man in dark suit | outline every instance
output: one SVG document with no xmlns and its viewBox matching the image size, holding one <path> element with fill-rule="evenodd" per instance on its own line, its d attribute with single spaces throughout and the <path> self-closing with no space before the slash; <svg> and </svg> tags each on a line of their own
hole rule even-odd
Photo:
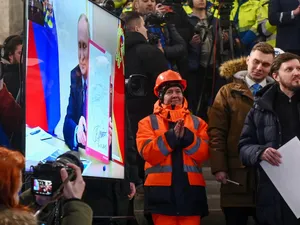
<svg viewBox="0 0 300 225">
<path fill-rule="evenodd" d="M 269 4 L 269 20 L 270 24 L 278 26 L 277 27 L 276 47 L 280 48 L 285 51 L 300 55 L 300 41 L 299 43 L 300 37 L 300 5 L 298 0 L 271 0 Z"/>
<path fill-rule="evenodd" d="M 87 85 L 88 69 L 89 63 L 89 59 L 88 44 L 90 37 L 89 23 L 86 15 L 82 14 L 79 18 L 78 23 L 78 57 L 79 63 L 71 72 L 71 83 L 70 90 L 69 103 L 67 109 L 67 114 L 65 118 L 63 130 L 64 138 L 66 143 L 71 150 L 77 150 L 79 145 L 85 146 L 86 142 L 86 121 L 85 117 L 86 111 L 86 107 L 85 100 L 86 102 Z"/>
</svg>

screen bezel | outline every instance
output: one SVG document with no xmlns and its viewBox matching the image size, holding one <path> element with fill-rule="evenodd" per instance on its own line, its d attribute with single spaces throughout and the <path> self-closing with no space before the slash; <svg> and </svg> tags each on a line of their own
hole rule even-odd
<svg viewBox="0 0 300 225">
<path fill-rule="evenodd" d="M 23 48 L 22 54 L 23 54 L 22 58 L 23 66 L 22 70 L 23 74 L 21 82 L 21 102 L 24 104 L 21 104 L 22 108 L 22 114 L 24 117 L 24 121 L 22 131 L 23 131 L 22 140 L 22 151 L 25 157 L 26 157 L 26 85 L 27 63 L 27 58 L 28 48 L 27 50 L 28 42 L 28 35 L 27 37 L 28 29 L 28 22 L 29 16 L 28 18 L 29 1 L 31 0 L 25 0 L 24 2 L 23 0 L 24 8 L 24 22 L 23 20 L 24 25 Z M 124 171 L 123 178 L 105 177 L 87 176 L 85 175 L 83 176 L 85 179 L 92 180 L 98 179 L 111 181 L 116 180 L 122 180 L 126 179 L 126 169 L 127 165 L 126 160 L 127 138 L 126 132 L 123 133 L 124 137 L 124 159 L 123 163 Z M 87 1 L 95 5 L 116 18 L 121 22 L 123 27 L 124 27 L 124 21 L 114 14 L 98 4 L 91 0 Z M 125 81 L 124 83 L 124 114 L 123 112 L 124 120 L 124 131 L 126 131 L 127 124 L 126 115 L 126 96 Z M 34 173 L 31 171 L 26 171 L 26 168 L 24 168 L 23 173 L 26 175 L 31 175 Z M 112 162 L 114 161 L 115 163 L 115 160 L 111 160 Z"/>
</svg>

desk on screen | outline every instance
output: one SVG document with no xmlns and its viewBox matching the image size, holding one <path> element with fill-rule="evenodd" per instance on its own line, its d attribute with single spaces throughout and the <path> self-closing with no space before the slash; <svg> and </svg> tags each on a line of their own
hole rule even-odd
<svg viewBox="0 0 300 225">
<path fill-rule="evenodd" d="M 28 171 L 30 167 L 38 164 L 42 160 L 46 158 L 59 149 L 61 152 L 65 152 L 69 151 L 69 149 L 63 140 L 59 139 L 55 137 L 48 138 L 50 139 L 41 140 L 41 134 L 37 134 L 31 135 L 31 129 L 27 127 L 26 134 L 26 149 L 34 149 L 34 151 L 26 151 L 26 171 Z M 116 162 L 111 161 L 107 164 L 104 163 L 86 154 L 85 149 L 79 147 L 80 156 L 82 160 L 89 160 L 91 163 L 84 169 L 83 175 L 89 174 L 89 176 L 96 177 L 100 177 L 109 178 L 113 177 L 118 178 L 123 178 L 124 174 L 124 167 Z"/>
</svg>

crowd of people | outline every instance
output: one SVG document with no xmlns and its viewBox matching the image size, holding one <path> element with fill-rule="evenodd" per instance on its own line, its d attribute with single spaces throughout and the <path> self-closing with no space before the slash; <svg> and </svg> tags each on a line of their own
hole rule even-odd
<svg viewBox="0 0 300 225">
<path fill-rule="evenodd" d="M 182 224 L 197 225 L 201 224 L 201 219 L 209 214 L 205 184 L 202 168 L 204 162 L 209 160 L 212 173 L 220 184 L 221 206 L 227 225 L 247 225 L 249 217 L 253 217 L 257 225 L 296 225 L 300 223 L 258 162 L 265 161 L 274 166 L 280 166 L 283 156 L 276 150 L 296 136 L 300 138 L 299 102 L 300 84 L 300 6 L 298 0 L 234 0 L 226 16 L 226 5 L 214 0 L 188 0 L 187 2 L 146 0 L 122 1 L 115 0 L 115 12 L 125 22 L 125 77 L 129 78 L 133 74 L 140 74 L 147 77 L 146 96 L 135 96 L 130 93 L 126 93 L 126 113 L 128 124 L 126 133 L 128 157 L 126 161 L 130 167 L 139 168 L 139 177 L 134 176 L 132 170 L 126 172 L 125 182 L 107 184 L 101 180 L 101 198 L 87 197 L 94 198 L 91 207 L 82 201 L 85 184 L 79 168 L 74 165 L 69 165 L 76 173 L 76 181 L 64 182 L 62 216 L 59 223 L 54 218 L 50 224 L 88 224 L 92 224 L 92 211 L 106 212 L 117 211 L 119 215 L 133 215 L 132 199 L 135 194 L 135 187 L 143 183 L 145 195 L 144 201 L 145 205 L 144 212 L 150 224 Z M 11 35 L 3 43 L 4 54 L 2 61 L 6 68 L 0 80 L 0 145 L 0 182 L 0 224 L 37 224 L 37 218 L 32 215 L 34 211 L 49 203 L 49 199 L 33 196 L 29 189 L 19 197 L 22 184 L 22 171 L 24 167 L 24 157 L 20 152 L 7 149 L 20 149 L 21 144 L 18 137 L 22 135 L 24 120 L 20 103 L 20 60 L 23 38 L 18 35 Z M 68 178 L 67 172 L 63 169 L 61 173 L 62 182 Z M 95 206 L 101 204 L 101 199 L 106 205 L 105 211 Z M 230 21 L 224 22 L 227 15 Z M 236 185 L 228 180 L 241 184 Z M 35 203 L 33 208 L 30 202 Z M 126 224 L 125 219 L 121 224 Z"/>
</svg>

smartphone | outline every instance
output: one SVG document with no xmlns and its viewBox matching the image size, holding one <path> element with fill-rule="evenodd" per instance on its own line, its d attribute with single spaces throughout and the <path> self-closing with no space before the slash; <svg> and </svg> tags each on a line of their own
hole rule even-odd
<svg viewBox="0 0 300 225">
<path fill-rule="evenodd" d="M 51 180 L 49 180 L 33 178 L 32 181 L 32 193 L 36 195 L 51 196 L 53 195 L 53 184 Z"/>
</svg>

